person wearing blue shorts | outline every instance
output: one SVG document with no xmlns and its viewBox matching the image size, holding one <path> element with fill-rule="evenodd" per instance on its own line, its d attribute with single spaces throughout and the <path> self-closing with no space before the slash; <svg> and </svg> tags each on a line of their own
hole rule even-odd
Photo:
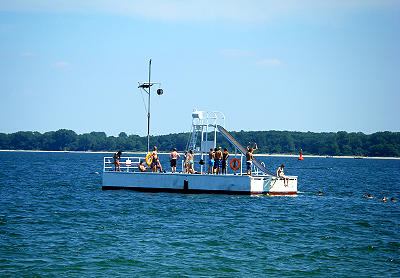
<svg viewBox="0 0 400 278">
<path fill-rule="evenodd" d="M 188 160 L 189 163 L 188 168 L 188 172 L 192 174 L 195 173 L 194 168 L 194 157 L 193 150 L 191 150 L 189 151 Z"/>
<path fill-rule="evenodd" d="M 255 143 L 253 148 L 250 147 L 250 141 L 247 146 L 246 160 L 247 171 L 247 175 L 251 175 L 252 174 L 251 165 L 252 167 L 252 162 L 254 158 L 253 156 L 253 152 L 257 150 L 257 144 Z"/>
<path fill-rule="evenodd" d="M 221 174 L 222 160 L 222 156 L 221 147 L 217 148 L 215 148 L 215 167 L 214 165 L 215 173 L 217 174 Z"/>
<path fill-rule="evenodd" d="M 208 153 L 209 157 L 209 161 L 208 174 L 210 174 L 210 171 L 212 175 L 214 172 L 214 162 L 215 154 L 212 148 L 211 147 L 209 154 Z"/>
</svg>

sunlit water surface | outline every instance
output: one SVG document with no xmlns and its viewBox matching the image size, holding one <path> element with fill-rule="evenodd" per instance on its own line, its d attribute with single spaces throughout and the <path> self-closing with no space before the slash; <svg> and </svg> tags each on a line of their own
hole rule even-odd
<svg viewBox="0 0 400 278">
<path fill-rule="evenodd" d="M 383 196 L 400 198 L 400 160 L 388 160 L 321 158 L 307 158 L 302 162 L 295 158 L 259 157 L 273 171 L 282 163 L 286 164 L 286 174 L 298 176 L 299 195 L 294 197 L 247 196 L 200 194 L 144 193 L 125 190 L 101 191 L 103 154 L 0 152 L 0 276 L 103 276 L 188 277 L 211 276 L 218 277 L 335 276 L 400 276 L 400 202 L 381 202 Z M 167 156 L 162 156 L 161 162 L 168 171 Z M 366 193 L 370 193 L 375 199 L 361 198 Z M 323 191 L 323 196 L 317 196 L 318 189 Z"/>
</svg>

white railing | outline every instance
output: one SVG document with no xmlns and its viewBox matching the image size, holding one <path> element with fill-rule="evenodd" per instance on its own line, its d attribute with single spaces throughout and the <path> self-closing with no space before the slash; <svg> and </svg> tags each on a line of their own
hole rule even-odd
<svg viewBox="0 0 400 278">
<path fill-rule="evenodd" d="M 143 157 L 121 157 L 119 160 L 120 167 L 121 171 L 126 172 L 131 172 L 138 171 L 140 161 L 143 161 L 144 166 L 146 166 L 145 158 Z M 104 164 L 103 171 L 115 171 L 115 168 L 114 161 L 113 157 L 104 157 Z"/>
</svg>

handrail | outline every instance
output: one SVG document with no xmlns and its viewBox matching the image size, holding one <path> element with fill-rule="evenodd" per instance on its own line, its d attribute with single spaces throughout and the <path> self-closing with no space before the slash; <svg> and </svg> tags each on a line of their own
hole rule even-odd
<svg viewBox="0 0 400 278">
<path fill-rule="evenodd" d="M 125 170 L 130 173 L 130 170 L 138 169 L 138 167 L 140 163 L 140 161 L 145 161 L 145 157 L 121 157 L 119 160 L 120 168 L 121 170 Z M 114 161 L 113 157 L 104 157 L 103 171 L 114 171 L 115 167 L 114 165 Z"/>
<path fill-rule="evenodd" d="M 244 147 L 240 144 L 230 135 L 226 129 L 219 125 L 217 125 L 217 128 L 224 137 L 233 145 L 244 155 L 246 155 L 247 151 Z M 272 172 L 268 170 L 262 165 L 254 158 L 253 159 L 253 163 L 256 167 L 260 171 L 270 175 L 275 176 Z"/>
</svg>

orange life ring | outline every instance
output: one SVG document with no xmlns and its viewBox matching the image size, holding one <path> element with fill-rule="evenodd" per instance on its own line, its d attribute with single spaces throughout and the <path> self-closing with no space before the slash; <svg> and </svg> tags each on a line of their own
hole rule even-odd
<svg viewBox="0 0 400 278">
<path fill-rule="evenodd" d="M 153 157 L 151 153 L 148 153 L 146 156 L 145 160 L 147 165 L 151 165 L 153 160 Z"/>
<path fill-rule="evenodd" d="M 237 158 L 232 158 L 230 162 L 230 166 L 232 170 L 238 170 L 240 167 L 240 160 Z"/>
</svg>

